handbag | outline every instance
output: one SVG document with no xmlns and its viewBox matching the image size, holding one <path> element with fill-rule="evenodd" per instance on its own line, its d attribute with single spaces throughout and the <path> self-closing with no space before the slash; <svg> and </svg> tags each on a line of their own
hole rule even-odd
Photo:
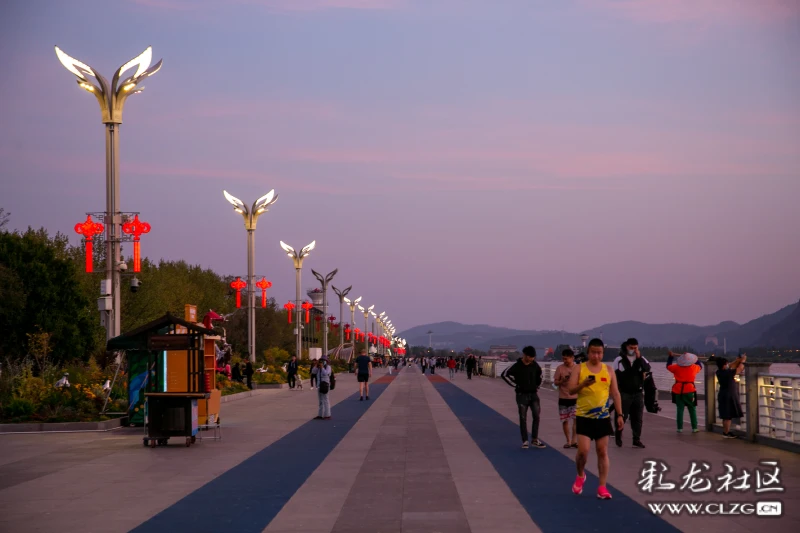
<svg viewBox="0 0 800 533">
<path fill-rule="evenodd" d="M 327 394 L 329 391 L 329 383 L 324 381 L 321 381 L 319 385 L 318 389 L 321 394 Z"/>
</svg>

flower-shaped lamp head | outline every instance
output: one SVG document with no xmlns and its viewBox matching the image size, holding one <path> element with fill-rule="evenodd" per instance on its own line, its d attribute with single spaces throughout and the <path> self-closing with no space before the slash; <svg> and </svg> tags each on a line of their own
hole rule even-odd
<svg viewBox="0 0 800 533">
<path fill-rule="evenodd" d="M 103 123 L 110 124 L 118 124 L 122 122 L 122 112 L 124 103 L 129 95 L 138 93 L 144 90 L 144 86 L 137 88 L 138 84 L 146 78 L 160 70 L 162 63 L 161 59 L 151 68 L 152 56 L 152 50 L 150 46 L 143 52 L 120 67 L 113 76 L 111 83 L 88 65 L 68 55 L 56 45 L 55 50 L 57 57 L 64 67 L 76 76 L 78 85 L 95 96 L 101 109 Z M 131 75 L 122 80 L 123 74 L 135 66 L 137 70 Z"/>
</svg>

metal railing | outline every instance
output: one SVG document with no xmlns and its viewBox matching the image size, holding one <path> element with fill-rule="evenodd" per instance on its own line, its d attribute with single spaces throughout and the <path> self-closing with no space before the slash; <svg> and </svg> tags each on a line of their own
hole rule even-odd
<svg viewBox="0 0 800 533">
<path fill-rule="evenodd" d="M 800 375 L 787 375 L 759 373 L 758 378 L 758 434 L 791 443 L 800 444 Z"/>
</svg>

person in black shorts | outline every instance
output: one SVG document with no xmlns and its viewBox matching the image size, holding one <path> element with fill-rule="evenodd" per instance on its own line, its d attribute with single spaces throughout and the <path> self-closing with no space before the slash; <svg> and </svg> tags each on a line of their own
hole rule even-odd
<svg viewBox="0 0 800 533">
<path fill-rule="evenodd" d="M 372 360 L 367 354 L 366 350 L 362 349 L 359 356 L 356 358 L 357 376 L 357 380 L 359 384 L 360 401 L 364 400 L 366 395 L 366 400 L 369 400 L 369 384 L 368 386 L 369 379 L 372 375 Z"/>
<path fill-rule="evenodd" d="M 570 372 L 568 387 L 569 394 L 577 395 L 576 414 L 576 431 L 578 438 L 578 451 L 576 455 L 577 476 L 572 487 L 573 493 L 577 495 L 581 494 L 586 479 L 585 468 L 590 451 L 591 441 L 594 440 L 597 457 L 599 483 L 597 497 L 604 500 L 613 498 L 606 486 L 610 465 L 608 450 L 609 436 L 614 434 L 609 409 L 609 400 L 613 400 L 617 415 L 617 426 L 621 428 L 625 425 L 621 413 L 621 398 L 617 384 L 616 375 L 609 366 L 603 363 L 604 345 L 602 339 L 593 339 L 589 342 L 587 354 L 588 360 Z"/>
</svg>

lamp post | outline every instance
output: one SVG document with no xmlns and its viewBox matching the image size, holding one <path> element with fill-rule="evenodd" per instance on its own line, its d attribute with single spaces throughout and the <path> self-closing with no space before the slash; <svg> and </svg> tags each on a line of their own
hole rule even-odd
<svg viewBox="0 0 800 533">
<path fill-rule="evenodd" d="M 355 321 L 355 310 L 357 306 L 361 307 L 357 304 L 361 301 L 362 297 L 360 296 L 352 302 L 347 297 L 343 298 L 348 305 L 350 309 L 351 313 L 351 322 L 353 330 L 357 329 L 356 328 Z M 353 343 L 353 349 L 351 355 L 355 355 L 355 348 L 357 339 L 354 332 Z"/>
<path fill-rule="evenodd" d="M 323 354 L 327 356 L 328 352 L 328 326 L 327 315 L 328 311 L 327 306 L 327 295 L 328 283 L 330 283 L 338 271 L 338 269 L 336 269 L 324 276 L 323 276 L 312 269 L 311 272 L 321 283 L 323 292 L 323 315 L 325 319 L 323 326 Z"/>
<path fill-rule="evenodd" d="M 343 323 L 344 305 L 344 301 L 347 300 L 346 296 L 352 288 L 352 286 L 349 286 L 345 289 L 340 291 L 334 286 L 332 286 L 333 291 L 337 294 L 340 302 L 339 320 L 340 340 L 339 344 L 340 348 L 344 346 L 344 332 Z"/>
<path fill-rule="evenodd" d="M 372 315 L 373 319 L 372 329 L 374 346 L 373 347 L 373 348 L 377 354 L 378 350 L 377 346 L 378 346 L 377 338 L 374 333 L 375 333 L 375 320 L 378 316 L 372 311 L 371 310 L 373 306 L 370 309 L 370 314 Z"/>
<path fill-rule="evenodd" d="M 120 293 L 120 249 L 122 217 L 119 211 L 120 206 L 119 150 L 119 126 L 122 122 L 123 106 L 128 96 L 141 92 L 145 87 L 136 88 L 139 83 L 159 70 L 162 64 L 161 59 L 151 68 L 152 48 L 148 47 L 143 53 L 121 66 L 113 76 L 111 83 L 103 76 L 97 73 L 89 66 L 69 56 L 56 46 L 55 51 L 58 58 L 64 67 L 76 76 L 78 85 L 95 96 L 101 109 L 102 121 L 105 125 L 106 171 L 105 254 L 106 278 L 110 283 L 111 308 L 106 325 L 107 340 L 120 335 L 121 298 Z M 136 66 L 136 73 L 123 79 L 121 75 Z"/>
<path fill-rule="evenodd" d="M 298 359 L 302 359 L 302 345 L 301 328 L 302 324 L 301 281 L 301 272 L 303 261 L 315 247 L 315 241 L 301 249 L 300 252 L 295 251 L 292 247 L 280 240 L 280 246 L 293 261 L 296 272 L 296 320 L 296 330 L 297 334 L 296 341 L 296 354 Z"/>
<path fill-rule="evenodd" d="M 249 209 L 242 201 L 223 190 L 223 194 L 227 201 L 233 206 L 234 210 L 242 215 L 247 233 L 247 281 L 248 293 L 247 310 L 248 332 L 248 343 L 249 359 L 251 363 L 255 363 L 256 358 L 255 307 L 255 268 L 254 249 L 255 245 L 254 234 L 259 216 L 268 211 L 269 207 L 277 201 L 277 196 L 273 189 L 255 201 Z"/>
<path fill-rule="evenodd" d="M 365 344 L 365 349 L 369 355 L 369 341 L 367 336 L 368 328 L 369 330 L 368 323 L 368 318 L 370 313 L 374 307 L 374 304 L 367 309 L 360 305 L 358 307 L 360 311 L 364 314 L 365 322 L 364 334 Z"/>
</svg>

